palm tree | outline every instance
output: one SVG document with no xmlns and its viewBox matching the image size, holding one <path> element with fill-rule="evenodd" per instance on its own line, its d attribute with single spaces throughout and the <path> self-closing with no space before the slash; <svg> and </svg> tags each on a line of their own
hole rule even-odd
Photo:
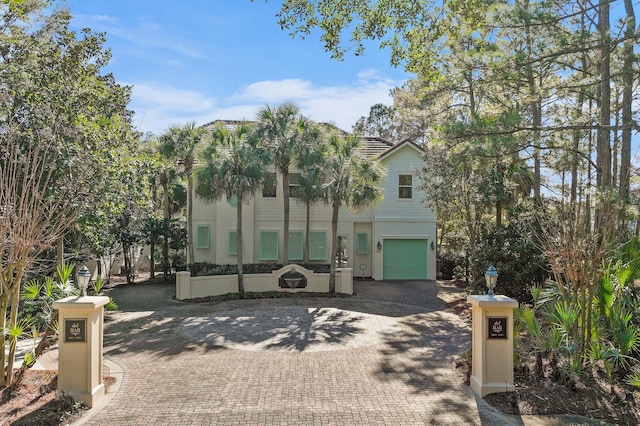
<svg viewBox="0 0 640 426">
<path fill-rule="evenodd" d="M 161 147 L 162 151 L 168 158 L 176 160 L 182 163 L 184 173 L 187 179 L 187 264 L 191 264 L 194 260 L 193 243 L 193 227 L 192 223 L 193 207 L 193 172 L 196 146 L 202 141 L 206 134 L 206 129 L 202 127 L 196 127 L 195 122 L 190 122 L 182 126 L 172 126 L 166 133 L 161 136 Z"/>
<path fill-rule="evenodd" d="M 286 102 L 281 105 L 273 108 L 268 105 L 258 111 L 257 117 L 258 119 L 257 132 L 269 148 L 276 168 L 282 177 L 282 183 L 284 210 L 284 234 L 282 258 L 282 263 L 287 263 L 288 257 L 289 233 L 290 205 L 289 168 L 295 158 L 304 138 L 304 132 L 308 122 L 304 116 L 300 115 L 299 108 L 290 102 Z"/>
<path fill-rule="evenodd" d="M 326 147 L 322 138 L 322 133 L 317 126 L 312 126 L 307 133 L 307 142 L 299 153 L 297 160 L 297 168 L 301 171 L 298 190 L 298 200 L 305 205 L 306 213 L 303 262 L 309 264 L 310 230 L 310 219 L 311 205 L 315 202 L 323 198 L 322 184 L 325 178 L 324 173 L 324 154 Z"/>
<path fill-rule="evenodd" d="M 237 200 L 236 212 L 237 216 L 236 241 L 238 274 L 238 291 L 240 295 L 244 295 L 242 247 L 242 207 L 245 202 L 251 199 L 255 192 L 262 184 L 268 163 L 268 151 L 259 144 L 259 140 L 251 129 L 248 123 L 243 122 L 233 131 L 220 126 L 213 130 L 211 141 L 205 148 L 201 156 L 203 164 L 196 172 L 196 194 L 207 200 L 216 200 L 224 195 L 229 199 L 235 196 Z"/>
<path fill-rule="evenodd" d="M 326 175 L 325 182 L 322 186 L 327 201 L 332 208 L 332 244 L 330 264 L 330 272 L 329 291 L 331 295 L 335 294 L 335 278 L 336 268 L 334 257 L 338 249 L 337 229 L 339 209 L 343 205 L 356 212 L 369 205 L 374 204 L 381 200 L 383 196 L 381 187 L 385 172 L 381 164 L 377 159 L 365 157 L 358 152 L 361 145 L 361 138 L 354 135 L 343 138 L 333 133 L 329 138 L 327 143 L 325 160 L 326 164 L 325 171 Z"/>
</svg>

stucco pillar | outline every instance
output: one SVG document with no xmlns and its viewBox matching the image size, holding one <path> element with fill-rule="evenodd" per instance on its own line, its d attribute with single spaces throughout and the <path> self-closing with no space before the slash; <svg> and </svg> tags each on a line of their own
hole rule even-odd
<svg viewBox="0 0 640 426">
<path fill-rule="evenodd" d="M 89 407 L 93 407 L 104 396 L 105 390 L 103 382 L 103 308 L 109 301 L 109 297 L 103 296 L 72 296 L 54 302 L 53 307 L 59 311 L 59 325 L 58 394 L 65 393 L 71 396 L 74 400 L 82 402 Z"/>
<path fill-rule="evenodd" d="M 336 287 L 336 292 L 343 294 L 349 294 L 349 295 L 353 294 L 353 268 L 336 268 L 340 273 L 340 280 Z"/>
<path fill-rule="evenodd" d="M 472 372 L 470 383 L 472 390 L 482 397 L 488 394 L 515 390 L 513 372 L 513 309 L 519 306 L 517 301 L 502 295 L 470 295 L 466 300 L 472 304 Z"/>
<path fill-rule="evenodd" d="M 191 299 L 191 276 L 190 272 L 186 271 L 176 272 L 176 298 L 180 300 Z"/>
</svg>

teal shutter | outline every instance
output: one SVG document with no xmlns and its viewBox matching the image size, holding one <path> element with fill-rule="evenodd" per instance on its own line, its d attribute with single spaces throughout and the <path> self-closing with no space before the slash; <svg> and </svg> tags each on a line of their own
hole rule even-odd
<svg viewBox="0 0 640 426">
<path fill-rule="evenodd" d="M 309 249 L 310 255 L 310 260 L 326 260 L 328 251 L 327 246 L 327 235 L 326 231 L 310 231 L 310 245 Z"/>
<path fill-rule="evenodd" d="M 303 260 L 303 255 L 304 235 L 302 231 L 290 231 L 289 234 L 288 260 Z"/>
<path fill-rule="evenodd" d="M 228 254 L 231 255 L 237 255 L 237 231 L 235 230 L 229 230 L 228 235 Z"/>
<path fill-rule="evenodd" d="M 260 260 L 278 260 L 279 245 L 278 244 L 278 231 L 260 231 Z"/>
<path fill-rule="evenodd" d="M 368 254 L 369 252 L 368 234 L 366 233 L 357 233 L 357 254 Z"/>
<path fill-rule="evenodd" d="M 208 249 L 210 245 L 210 229 L 209 225 L 198 225 L 196 228 L 196 248 L 201 249 Z"/>
</svg>

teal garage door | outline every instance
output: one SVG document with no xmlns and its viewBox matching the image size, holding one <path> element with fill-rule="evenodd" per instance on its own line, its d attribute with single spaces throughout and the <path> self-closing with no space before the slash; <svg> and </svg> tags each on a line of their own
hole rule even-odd
<svg viewBox="0 0 640 426">
<path fill-rule="evenodd" d="M 385 239 L 383 242 L 383 279 L 427 279 L 428 239 Z"/>
</svg>

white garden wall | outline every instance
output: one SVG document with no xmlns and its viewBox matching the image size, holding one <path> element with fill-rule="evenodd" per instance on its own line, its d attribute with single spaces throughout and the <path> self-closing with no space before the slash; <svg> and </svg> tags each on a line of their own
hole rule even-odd
<svg viewBox="0 0 640 426">
<path fill-rule="evenodd" d="M 293 292 L 329 293 L 329 273 L 316 273 L 293 263 L 271 273 L 259 274 L 244 274 L 245 292 L 266 292 L 270 291 Z M 191 277 L 190 272 L 177 272 L 176 277 L 176 299 L 181 300 L 223 295 L 229 293 L 238 293 L 237 275 L 224 275 L 197 277 Z M 338 268 L 336 272 L 336 293 L 347 294 L 353 294 L 353 272 L 351 268 Z M 308 285 L 304 288 L 280 288 L 278 283 L 281 276 L 293 269 L 304 275 Z"/>
</svg>

